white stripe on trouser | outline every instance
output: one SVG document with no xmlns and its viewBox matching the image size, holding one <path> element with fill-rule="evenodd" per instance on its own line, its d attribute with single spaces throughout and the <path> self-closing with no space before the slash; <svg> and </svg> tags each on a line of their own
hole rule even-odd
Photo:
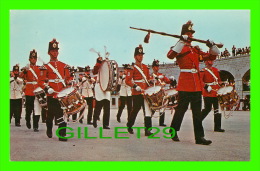
<svg viewBox="0 0 260 171">
<path fill-rule="evenodd" d="M 42 107 L 41 107 L 39 102 L 37 98 L 35 97 L 34 103 L 34 107 L 35 115 L 41 115 Z"/>
<path fill-rule="evenodd" d="M 61 118 L 57 118 L 57 123 L 58 125 L 64 122 L 63 117 L 59 117 Z"/>
<path fill-rule="evenodd" d="M 151 117 L 152 116 L 152 112 L 146 100 L 144 99 L 145 115 L 146 116 Z"/>
</svg>

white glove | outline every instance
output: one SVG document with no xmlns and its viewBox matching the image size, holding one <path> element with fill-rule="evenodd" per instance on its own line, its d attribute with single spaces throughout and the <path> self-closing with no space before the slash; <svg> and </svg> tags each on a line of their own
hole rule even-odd
<svg viewBox="0 0 260 171">
<path fill-rule="evenodd" d="M 134 89 L 136 89 L 136 91 L 141 91 L 142 90 L 140 86 L 138 86 Z"/>
<path fill-rule="evenodd" d="M 171 80 L 175 80 L 175 77 L 174 76 L 170 76 L 169 79 Z"/>
<path fill-rule="evenodd" d="M 219 55 L 220 53 L 220 52 L 217 46 L 215 45 L 214 45 L 209 49 L 209 53 L 213 55 Z"/>
<path fill-rule="evenodd" d="M 188 40 L 188 35 L 182 35 L 182 39 L 186 41 Z"/>
<path fill-rule="evenodd" d="M 126 77 L 126 75 L 124 75 L 123 74 L 122 79 Z"/>
<path fill-rule="evenodd" d="M 159 75 L 158 78 L 161 79 L 165 77 L 163 75 Z"/>
<path fill-rule="evenodd" d="M 49 95 L 50 94 L 54 93 L 54 89 L 50 88 L 48 90 Z"/>
<path fill-rule="evenodd" d="M 212 89 L 212 87 L 210 86 L 209 87 L 208 85 L 207 90 L 209 93 Z"/>
<path fill-rule="evenodd" d="M 185 44 L 183 40 L 179 40 L 176 44 L 176 45 L 171 49 L 177 53 L 180 53 L 182 50 Z"/>
</svg>

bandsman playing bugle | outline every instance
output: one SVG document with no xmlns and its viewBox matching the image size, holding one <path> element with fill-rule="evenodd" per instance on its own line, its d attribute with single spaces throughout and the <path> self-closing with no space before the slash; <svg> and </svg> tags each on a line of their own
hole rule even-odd
<svg viewBox="0 0 260 171">
<path fill-rule="evenodd" d="M 177 88 L 179 97 L 178 98 L 178 105 L 175 110 L 175 114 L 174 115 L 171 123 L 171 127 L 175 129 L 176 132 L 174 137 L 171 139 L 174 141 L 179 141 L 177 133 L 180 129 L 183 118 L 188 108 L 189 104 L 191 105 L 195 138 L 195 144 L 209 145 L 213 142 L 204 138 L 204 130 L 202 124 L 201 108 L 202 102 L 202 96 L 201 98 L 203 88 L 201 82 L 199 70 L 199 62 L 203 60 L 214 60 L 219 53 L 219 50 L 213 41 L 208 40 L 207 45 L 209 48 L 209 53 L 205 53 L 201 51 L 199 47 L 191 45 L 192 40 L 190 40 L 195 32 L 192 27 L 193 23 L 189 21 L 182 26 L 181 39 L 171 49 L 166 56 L 170 59 L 176 59 L 178 64 L 180 68 L 180 74 Z"/>
</svg>

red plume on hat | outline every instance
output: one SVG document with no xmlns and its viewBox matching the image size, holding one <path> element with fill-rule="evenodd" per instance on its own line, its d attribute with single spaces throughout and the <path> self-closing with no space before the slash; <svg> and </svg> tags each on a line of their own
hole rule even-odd
<svg viewBox="0 0 260 171">
<path fill-rule="evenodd" d="M 59 41 L 58 43 L 54 37 L 53 40 L 50 42 L 49 43 L 48 53 L 50 50 L 56 50 L 54 49 L 58 50 L 60 48 L 58 47 Z"/>
</svg>

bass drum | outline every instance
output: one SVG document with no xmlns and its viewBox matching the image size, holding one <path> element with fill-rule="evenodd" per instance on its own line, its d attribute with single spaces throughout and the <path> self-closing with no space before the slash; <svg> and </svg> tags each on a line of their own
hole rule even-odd
<svg viewBox="0 0 260 171">
<path fill-rule="evenodd" d="M 104 60 L 101 65 L 101 66 L 99 70 L 99 80 L 100 86 L 102 91 L 116 91 L 116 90 L 118 83 L 119 78 L 118 69 L 118 65 L 116 61 L 112 60 Z"/>
</svg>

